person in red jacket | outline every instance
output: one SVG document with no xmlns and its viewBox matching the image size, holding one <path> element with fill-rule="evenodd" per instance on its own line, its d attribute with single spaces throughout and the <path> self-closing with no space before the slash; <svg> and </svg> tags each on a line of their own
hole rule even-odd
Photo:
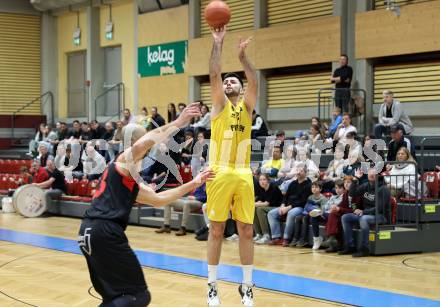
<svg viewBox="0 0 440 307">
<path fill-rule="evenodd" d="M 32 179 L 32 183 L 40 183 L 45 181 L 49 179 L 49 175 L 45 167 L 42 167 L 39 160 L 37 159 L 35 159 L 32 163 L 30 171 L 33 177 Z"/>
</svg>

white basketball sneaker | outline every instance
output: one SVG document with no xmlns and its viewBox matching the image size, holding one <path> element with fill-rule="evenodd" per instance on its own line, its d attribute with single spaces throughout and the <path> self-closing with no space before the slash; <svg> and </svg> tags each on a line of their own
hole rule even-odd
<svg viewBox="0 0 440 307">
<path fill-rule="evenodd" d="M 247 285 L 241 284 L 238 289 L 239 292 L 241 297 L 241 301 L 243 305 L 249 307 L 253 307 L 253 286 L 249 286 Z"/>
<path fill-rule="evenodd" d="M 213 282 L 212 283 L 208 283 L 207 298 L 207 303 L 209 307 L 216 306 L 220 306 L 220 300 L 218 294 L 218 292 L 217 283 Z"/>
</svg>

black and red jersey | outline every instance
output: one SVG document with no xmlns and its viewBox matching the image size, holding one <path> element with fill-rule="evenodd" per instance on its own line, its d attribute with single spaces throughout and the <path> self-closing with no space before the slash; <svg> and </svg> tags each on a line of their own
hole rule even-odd
<svg viewBox="0 0 440 307">
<path fill-rule="evenodd" d="M 102 176 L 92 200 L 91 207 L 86 211 L 84 216 L 85 218 L 109 220 L 113 221 L 121 225 L 124 230 L 127 226 L 131 209 L 137 197 L 139 191 L 139 187 L 135 180 L 119 171 L 115 163 L 116 162 L 111 162 L 105 170 Z"/>
</svg>

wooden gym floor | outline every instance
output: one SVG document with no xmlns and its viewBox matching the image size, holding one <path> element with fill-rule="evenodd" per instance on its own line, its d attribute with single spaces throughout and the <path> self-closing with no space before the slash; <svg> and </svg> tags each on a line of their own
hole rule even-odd
<svg viewBox="0 0 440 307">
<path fill-rule="evenodd" d="M 403 255 L 354 259 L 350 256 L 339 256 L 322 252 L 312 253 L 310 249 L 303 249 L 262 246 L 255 246 L 255 281 L 260 287 L 255 290 L 256 306 L 344 306 L 348 305 L 369 306 L 440 306 L 440 253 Z M 84 258 L 75 252 L 77 232 L 80 223 L 79 219 L 56 217 L 27 219 L 15 214 L 0 214 L 0 306 L 97 306 L 100 302 L 91 286 Z M 191 233 L 185 237 L 177 237 L 172 234 L 156 234 L 152 228 L 129 226 L 126 232 L 132 247 L 139 253 L 144 272 L 153 297 L 152 306 L 205 306 L 206 279 L 203 270 L 206 251 L 206 242 L 197 242 Z M 239 272 L 238 243 L 224 241 L 221 263 L 226 267 L 219 269 L 219 275 L 223 280 L 238 281 L 241 277 Z M 237 284 L 222 281 L 219 288 L 223 306 L 240 306 Z M 50 242 L 60 237 L 65 247 L 59 248 Z M 174 256 L 171 262 L 167 263 L 168 256 Z M 154 264 L 157 257 L 162 265 Z M 146 259 L 152 259 L 151 265 Z M 271 285 L 265 286 L 267 280 Z"/>
</svg>

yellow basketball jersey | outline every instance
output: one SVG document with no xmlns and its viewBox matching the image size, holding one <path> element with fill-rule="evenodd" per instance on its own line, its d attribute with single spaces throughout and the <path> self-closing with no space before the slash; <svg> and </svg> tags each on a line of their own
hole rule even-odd
<svg viewBox="0 0 440 307">
<path fill-rule="evenodd" d="M 222 112 L 214 118 L 211 118 L 211 135 L 209 155 L 209 164 L 213 166 L 218 166 L 238 168 L 250 168 L 251 140 L 251 133 L 252 121 L 243 99 L 241 99 L 235 106 L 228 100 Z"/>
</svg>

